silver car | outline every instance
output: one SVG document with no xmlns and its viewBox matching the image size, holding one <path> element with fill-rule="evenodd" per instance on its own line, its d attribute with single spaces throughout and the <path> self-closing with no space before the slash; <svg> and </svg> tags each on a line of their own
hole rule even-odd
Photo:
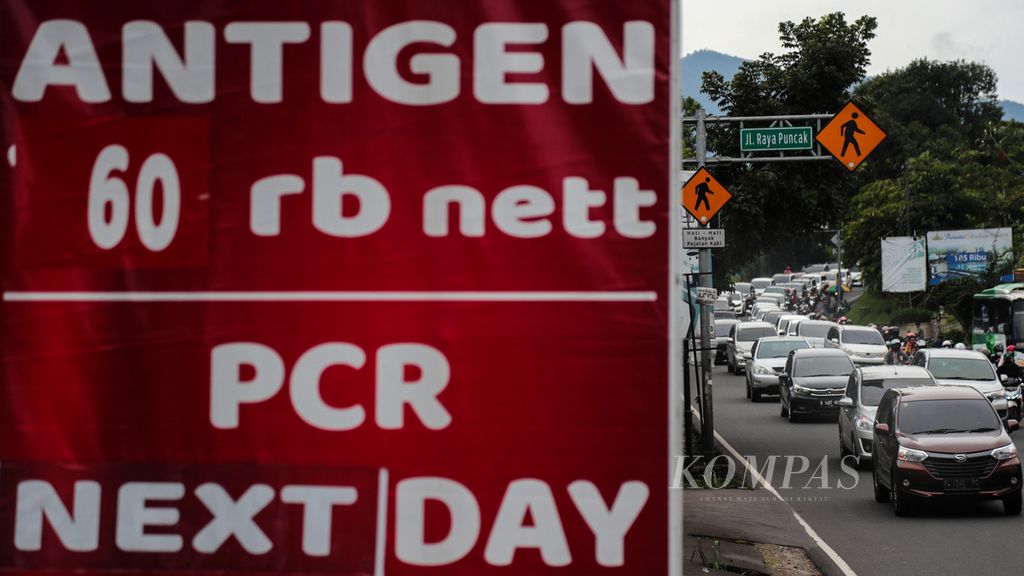
<svg viewBox="0 0 1024 576">
<path fill-rule="evenodd" d="M 727 364 L 729 373 L 739 373 L 745 370 L 746 365 L 745 361 L 750 355 L 751 348 L 758 338 L 775 335 L 774 326 L 768 323 L 756 321 L 752 322 L 742 322 L 735 325 L 730 329 L 729 340 L 727 346 Z"/>
<path fill-rule="evenodd" d="M 804 338 L 809 342 L 812 347 L 819 348 L 824 347 L 826 336 L 831 328 L 838 326 L 835 322 L 819 320 L 803 320 L 798 325 L 796 331 L 796 335 Z"/>
<path fill-rule="evenodd" d="M 918 350 L 911 360 L 911 364 L 923 367 L 928 370 L 940 385 L 965 385 L 975 388 L 990 400 L 1002 420 L 1019 417 L 1020 389 L 1006 390 L 997 375 L 991 361 L 979 352 L 970 350 L 944 349 L 926 349 Z M 1008 412 L 1013 412 L 1013 416 L 1008 416 Z M 1013 407 L 1008 406 L 1012 401 Z"/>
<path fill-rule="evenodd" d="M 779 394 L 779 375 L 784 372 L 785 366 L 790 352 L 794 350 L 811 348 L 804 338 L 777 336 L 761 337 L 756 341 L 746 362 L 747 397 L 754 402 L 760 401 L 762 394 Z M 775 333 L 773 325 L 770 329 Z"/>
<path fill-rule="evenodd" d="M 866 464 L 872 457 L 871 448 L 874 422 L 878 404 L 886 390 L 893 388 L 937 385 L 936 381 L 928 371 L 919 366 L 865 366 L 857 368 L 849 378 L 844 396 L 839 402 L 839 412 L 838 423 L 840 450 L 840 457 L 854 456 L 858 465 Z"/>
<path fill-rule="evenodd" d="M 824 348 L 837 348 L 848 354 L 853 362 L 859 365 L 864 364 L 879 365 L 883 364 L 887 349 L 884 339 L 878 330 L 866 326 L 848 325 L 839 325 L 830 329 L 824 342 Z"/>
</svg>

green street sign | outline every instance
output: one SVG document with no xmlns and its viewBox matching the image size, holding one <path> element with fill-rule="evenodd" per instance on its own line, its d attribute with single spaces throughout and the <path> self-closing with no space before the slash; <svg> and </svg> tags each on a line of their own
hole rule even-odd
<svg viewBox="0 0 1024 576">
<path fill-rule="evenodd" d="M 740 129 L 740 148 L 742 152 L 767 151 L 808 150 L 812 148 L 814 141 L 812 127 L 779 127 Z"/>
</svg>

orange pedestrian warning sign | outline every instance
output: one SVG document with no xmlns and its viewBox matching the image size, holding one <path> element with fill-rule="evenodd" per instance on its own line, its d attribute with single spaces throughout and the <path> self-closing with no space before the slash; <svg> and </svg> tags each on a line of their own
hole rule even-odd
<svg viewBox="0 0 1024 576">
<path fill-rule="evenodd" d="M 683 185 L 681 196 L 683 207 L 702 224 L 707 224 L 711 219 L 726 203 L 731 197 L 730 193 L 712 177 L 709 171 L 702 167 Z"/>
<path fill-rule="evenodd" d="M 851 101 L 842 108 L 816 136 L 816 140 L 850 171 L 855 170 L 874 148 L 886 138 L 887 134 L 869 118 Z"/>
</svg>

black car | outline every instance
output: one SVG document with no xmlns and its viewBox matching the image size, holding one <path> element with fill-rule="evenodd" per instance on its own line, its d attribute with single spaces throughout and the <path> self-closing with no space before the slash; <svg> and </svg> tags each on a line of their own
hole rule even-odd
<svg viewBox="0 0 1024 576">
<path fill-rule="evenodd" d="M 850 374 L 854 371 L 855 367 L 847 354 L 837 349 L 808 348 L 792 351 L 789 356 L 784 371 L 780 376 L 781 416 L 789 418 L 790 422 L 794 422 L 802 415 L 824 414 L 833 415 L 838 414 L 838 401 L 843 397 Z"/>
</svg>

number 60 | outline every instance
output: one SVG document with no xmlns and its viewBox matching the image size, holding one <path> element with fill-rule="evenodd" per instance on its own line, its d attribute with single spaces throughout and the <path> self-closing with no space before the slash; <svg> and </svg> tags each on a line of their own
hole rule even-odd
<svg viewBox="0 0 1024 576">
<path fill-rule="evenodd" d="M 176 167 L 169 157 L 161 153 L 153 153 L 142 163 L 135 185 L 135 219 L 138 236 L 143 245 L 152 252 L 160 252 L 168 246 L 176 234 L 180 215 L 180 183 Z M 90 235 L 94 243 L 103 250 L 110 250 L 121 242 L 127 232 L 130 203 L 129 189 L 123 179 L 111 174 L 115 171 L 126 172 L 129 164 L 128 151 L 122 145 L 113 144 L 105 147 L 96 158 L 90 178 L 88 197 L 87 222 Z M 163 213 L 160 223 L 155 222 L 153 204 L 154 190 L 157 180 L 161 183 L 163 198 Z"/>
</svg>

